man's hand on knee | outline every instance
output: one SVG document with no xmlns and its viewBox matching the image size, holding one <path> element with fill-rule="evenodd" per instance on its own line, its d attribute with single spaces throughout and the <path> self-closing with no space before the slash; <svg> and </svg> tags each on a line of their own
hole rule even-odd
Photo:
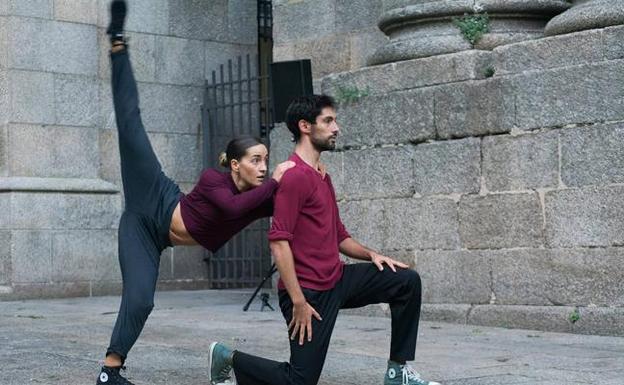
<svg viewBox="0 0 624 385">
<path fill-rule="evenodd" d="M 379 254 L 375 252 L 371 252 L 370 255 L 371 261 L 377 266 L 380 271 L 383 271 L 383 264 L 388 265 L 393 272 L 396 272 L 396 267 L 402 268 L 406 268 L 410 267 L 406 264 L 395 260 L 389 257 Z"/>
<path fill-rule="evenodd" d="M 295 340 L 298 334 L 299 341 L 299 345 L 303 345 L 307 333 L 307 341 L 312 342 L 312 315 L 319 321 L 323 321 L 318 312 L 305 300 L 303 303 L 293 304 L 293 315 L 288 327 L 291 340 Z"/>
</svg>

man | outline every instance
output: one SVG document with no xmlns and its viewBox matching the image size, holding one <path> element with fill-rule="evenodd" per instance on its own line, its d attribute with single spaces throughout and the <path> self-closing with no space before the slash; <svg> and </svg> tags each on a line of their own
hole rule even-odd
<svg viewBox="0 0 624 385">
<path fill-rule="evenodd" d="M 365 247 L 350 237 L 340 219 L 331 177 L 319 169 L 320 152 L 335 149 L 339 129 L 334 102 L 329 96 L 315 95 L 297 98 L 287 109 L 287 126 L 296 139 L 295 151 L 290 158 L 296 165 L 284 175 L 275 197 L 273 221 L 269 236 L 271 250 L 281 277 L 278 285 L 280 306 L 289 328 L 291 354 L 290 363 L 281 363 L 231 350 L 221 343 L 212 343 L 210 350 L 210 380 L 214 384 L 228 380 L 232 366 L 239 385 L 280 385 L 284 384 L 317 385 L 339 309 L 360 307 L 375 303 L 389 303 L 392 317 L 392 331 L 390 355 L 384 381 L 385 385 L 440 385 L 422 379 L 406 362 L 414 359 L 421 302 L 421 283 L 419 275 L 406 265 Z M 338 256 L 340 252 L 352 258 L 373 262 L 344 265 Z"/>
</svg>

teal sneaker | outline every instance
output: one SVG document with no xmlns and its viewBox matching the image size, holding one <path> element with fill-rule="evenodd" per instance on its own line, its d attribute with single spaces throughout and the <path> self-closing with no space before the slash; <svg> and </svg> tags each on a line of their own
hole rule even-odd
<svg viewBox="0 0 624 385">
<path fill-rule="evenodd" d="M 210 345 L 209 356 L 209 367 L 210 369 L 209 380 L 212 385 L 224 383 L 232 383 L 230 373 L 232 369 L 232 357 L 233 351 L 225 345 L 218 342 L 214 342 Z"/>
<path fill-rule="evenodd" d="M 441 385 L 440 383 L 423 380 L 418 372 L 416 372 L 409 364 L 402 365 L 392 361 L 388 361 L 388 367 L 385 374 L 384 381 L 384 385 Z"/>
</svg>

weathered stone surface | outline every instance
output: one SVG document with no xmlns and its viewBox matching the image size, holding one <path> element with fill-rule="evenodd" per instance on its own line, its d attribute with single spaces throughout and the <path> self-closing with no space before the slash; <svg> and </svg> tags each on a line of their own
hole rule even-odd
<svg viewBox="0 0 624 385">
<path fill-rule="evenodd" d="M 228 27 L 228 40 L 241 44 L 249 44 L 256 45 L 258 38 L 258 3 L 254 0 L 229 0 L 227 3 L 228 7 L 227 11 Z"/>
<path fill-rule="evenodd" d="M 571 247 L 620 245 L 624 243 L 624 188 L 618 186 L 590 187 L 579 189 L 571 189 L 548 192 L 545 196 L 546 238 L 549 247 Z"/>
<path fill-rule="evenodd" d="M 619 1 L 605 0 L 593 0 L 576 5 L 569 10 L 553 18 L 547 25 L 545 29 L 546 35 L 553 35 L 562 34 L 589 29 L 599 28 L 614 25 L 624 24 L 624 3 Z"/>
<path fill-rule="evenodd" d="M 87 281 L 100 279 L 113 278 L 108 272 L 116 267 L 114 277 L 120 276 L 117 258 L 116 231 L 112 230 L 103 231 L 97 230 L 90 230 L 86 231 L 74 231 L 53 233 L 51 241 L 52 246 L 51 265 L 51 280 L 58 282 Z"/>
<path fill-rule="evenodd" d="M 169 280 L 173 278 L 173 254 L 174 248 L 169 247 L 162 251 L 160 257 L 160 261 L 159 265 L 158 278 L 159 281 Z"/>
<path fill-rule="evenodd" d="M 469 136 L 478 136 L 482 135 L 509 132 L 514 124 L 514 95 L 513 84 L 505 79 L 490 79 L 481 81 L 472 81 L 442 86 L 435 90 L 435 121 L 437 137 L 445 139 Z"/>
<path fill-rule="evenodd" d="M 358 31 L 358 33 L 351 36 L 350 41 L 350 68 L 354 69 L 366 67 L 368 59 L 377 49 L 387 42 L 387 37 L 376 28 L 372 28 L 362 31 Z"/>
<path fill-rule="evenodd" d="M 199 86 L 203 85 L 205 79 L 204 72 L 204 43 L 199 40 L 193 40 L 162 36 L 156 37 L 156 51 L 158 54 L 156 61 L 156 79 L 158 83 L 185 85 L 194 85 Z"/>
<path fill-rule="evenodd" d="M 97 177 L 98 163 L 97 138 L 97 131 L 93 129 L 74 127 L 39 126 L 29 125 L 9 125 L 10 150 L 9 159 L 9 165 L 12 176 L 26 176 L 92 178 Z"/>
<path fill-rule="evenodd" d="M 90 24 L 97 24 L 98 14 L 98 1 L 72 0 L 54 0 L 54 17 L 56 20 Z"/>
<path fill-rule="evenodd" d="M 60 125 L 87 126 L 94 126 L 97 124 L 98 112 L 98 85 L 97 78 L 93 77 L 82 77 L 66 75 L 54 75 L 54 82 L 56 123 Z"/>
<path fill-rule="evenodd" d="M 117 226 L 120 215 L 120 206 L 119 197 L 115 195 L 99 194 L 73 194 L 51 193 L 47 194 L 33 193 L 12 193 L 10 210 L 11 214 L 11 228 L 18 229 L 113 229 Z"/>
<path fill-rule="evenodd" d="M 473 251 L 416 251 L 416 267 L 422 279 L 423 291 L 423 302 L 430 303 L 454 303 L 485 304 L 490 301 L 491 293 L 491 280 L 490 276 L 491 260 L 487 254 Z"/>
<path fill-rule="evenodd" d="M 382 12 L 382 0 L 372 0 L 368 1 L 351 1 L 347 2 L 343 1 L 335 1 L 336 32 L 341 33 L 352 31 L 356 31 L 369 28 L 375 26 Z"/>
<path fill-rule="evenodd" d="M 325 165 L 327 172 L 331 177 L 331 181 L 335 191 L 337 199 L 342 199 L 345 195 L 344 190 L 345 186 L 343 162 L 344 154 L 343 152 L 333 151 L 327 151 L 322 153 L 321 158 L 321 162 Z M 274 161 L 282 161 L 280 160 L 274 159 Z"/>
<path fill-rule="evenodd" d="M 0 125 L 0 177 L 4 177 L 8 176 L 8 156 L 9 152 L 8 133 L 8 127 L 5 125 Z"/>
<path fill-rule="evenodd" d="M 11 203 L 11 197 L 10 193 L 4 192 L 0 192 L 0 212 L 4 214 L 0 216 L 0 229 L 10 229 L 11 225 L 10 213 Z"/>
<path fill-rule="evenodd" d="M 528 193 L 521 194 L 501 194 L 482 196 L 468 195 L 462 197 L 459 206 L 459 223 L 462 246 L 471 249 L 527 247 L 539 247 L 543 242 L 543 221 L 538 194 Z"/>
<path fill-rule="evenodd" d="M 43 18 L 52 18 L 53 0 L 33 0 L 29 1 L 17 0 L 3 0 L 6 14 L 16 16 Z"/>
<path fill-rule="evenodd" d="M 91 293 L 91 286 L 89 282 L 61 282 L 57 283 L 12 283 L 13 292 L 8 295 L 7 299 L 12 300 L 20 300 L 35 299 L 81 297 L 89 296 Z"/>
<path fill-rule="evenodd" d="M 284 123 L 277 123 L 270 134 L 270 162 L 271 172 L 273 171 L 276 165 L 288 159 L 294 150 L 294 144 L 292 135 Z M 337 170 L 337 165 L 333 164 L 329 170 L 335 188 L 337 183 L 336 177 L 342 180 L 343 175 L 342 166 L 342 162 Z M 325 158 L 328 158 L 329 153 L 325 152 L 322 156 L 323 161 L 326 162 Z M 334 157 L 333 153 L 331 157 Z"/>
<path fill-rule="evenodd" d="M 169 0 L 169 32 L 175 36 L 192 39 L 224 41 L 228 39 L 228 0 L 215 0 L 208 3 L 200 0 Z"/>
<path fill-rule="evenodd" d="M 494 51 L 494 67 L 497 75 L 503 75 L 533 70 L 539 70 L 564 67 L 574 65 L 594 63 L 603 60 L 603 35 L 601 31 L 588 31 L 583 33 L 545 38 L 497 47 Z"/>
<path fill-rule="evenodd" d="M 150 141 L 166 175 L 176 181 L 195 182 L 201 170 L 201 147 L 197 135 L 150 134 Z"/>
<path fill-rule="evenodd" d="M 81 24 L 51 21 L 27 18 L 15 18 L 10 18 L 9 26 L 11 33 L 8 50 L 10 66 L 15 69 L 25 69 L 29 70 L 84 75 L 96 75 L 98 70 L 97 39 L 97 31 L 95 26 Z"/>
<path fill-rule="evenodd" d="M 0 16 L 0 75 L 4 69 L 8 67 L 9 60 L 8 57 L 8 45 L 9 47 L 8 30 L 9 18 L 7 17 Z M 2 88 L 2 83 L 0 83 L 0 91 Z M 0 10 L 0 15 L 2 14 Z"/>
<path fill-rule="evenodd" d="M 114 281 L 107 280 L 99 281 L 94 281 L 90 282 L 90 292 L 91 296 L 114 296 L 118 297 L 121 296 L 123 288 L 123 284 L 121 281 L 121 275 L 119 275 L 118 280 Z"/>
<path fill-rule="evenodd" d="M 416 142 L 421 142 L 434 137 L 435 133 L 433 112 L 434 108 L 433 93 L 429 90 L 414 90 L 416 91 L 399 92 L 386 95 L 365 97 L 354 103 L 341 103 L 337 117 L 341 130 L 338 141 L 339 147 L 356 147 L 366 145 L 389 144 Z"/>
<path fill-rule="evenodd" d="M 624 328 L 621 321 L 624 317 L 624 308 L 620 307 L 581 307 L 579 310 L 580 319 L 574 323 L 573 329 L 575 333 L 595 335 L 624 336 Z"/>
<path fill-rule="evenodd" d="M 344 35 L 334 35 L 326 37 L 294 42 L 292 52 L 293 56 L 292 60 L 307 59 L 311 59 L 312 75 L 314 79 L 319 79 L 324 76 L 332 73 L 346 71 L 351 69 L 350 55 L 345 53 L 350 52 L 350 40 L 348 36 Z M 322 55 L 321 52 L 344 52 L 345 54 Z"/>
<path fill-rule="evenodd" d="M 117 130 L 99 130 L 99 163 L 98 176 L 106 181 L 120 185 L 121 177 L 120 160 Z"/>
<path fill-rule="evenodd" d="M 334 0 L 320 0 L 313 2 L 304 1 L 295 3 L 279 4 L 275 4 L 273 10 L 273 34 L 276 44 L 280 45 L 286 42 L 317 39 L 332 33 L 335 29 L 336 16 Z M 323 17 L 309 17 L 312 15 L 323 15 Z"/>
<path fill-rule="evenodd" d="M 352 237 L 361 243 L 376 250 L 381 250 L 384 246 L 384 242 L 390 229 L 388 227 L 384 217 L 383 205 L 381 201 L 377 200 L 364 200 L 362 201 L 353 201 L 341 202 L 339 206 L 341 220 Z"/>
<path fill-rule="evenodd" d="M 13 230 L 11 234 L 12 283 L 22 283 L 49 282 L 51 277 L 51 249 L 52 241 L 51 232 L 47 231 L 17 231 Z"/>
<path fill-rule="evenodd" d="M 480 172 L 481 150 L 480 139 L 471 138 L 452 141 L 445 141 L 428 144 L 421 144 L 414 147 L 414 175 L 415 191 L 422 195 L 460 193 L 478 193 L 480 186 Z"/>
<path fill-rule="evenodd" d="M 529 305 L 580 306 L 592 305 L 603 306 L 624 306 L 624 285 L 620 280 L 624 272 L 624 251 L 620 248 L 598 249 L 539 249 L 505 250 L 491 252 L 493 288 L 497 304 Z"/>
<path fill-rule="evenodd" d="M 526 129 L 554 126 L 560 126 L 573 123 L 591 123 L 599 121 L 620 120 L 624 117 L 624 89 L 620 86 L 624 81 L 624 61 L 618 60 L 604 63 L 579 66 L 545 71 L 538 74 L 528 73 L 514 77 L 516 104 L 516 125 L 521 128 Z"/>
<path fill-rule="evenodd" d="M 0 178 L 0 191 L 13 192 L 52 192 L 114 194 L 118 193 L 119 189 L 112 184 L 100 179 L 66 178 L 25 177 L 17 177 L 13 176 Z"/>
<path fill-rule="evenodd" d="M 126 34 L 130 42 L 131 46 L 129 53 L 135 79 L 139 82 L 156 82 L 156 66 L 157 60 L 162 57 L 156 49 L 156 40 L 157 36 L 152 34 L 127 32 Z M 109 38 L 104 29 L 98 29 L 98 41 L 99 45 L 98 49 L 99 57 L 99 78 L 106 80 L 102 82 L 109 84 L 111 76 L 111 58 L 110 60 Z M 112 98 L 109 94 L 107 98 Z"/>
<path fill-rule="evenodd" d="M 0 285 L 4 285 L 10 283 L 12 274 L 11 259 L 11 231 L 0 231 Z"/>
<path fill-rule="evenodd" d="M 422 198 L 418 199 L 401 199 L 383 200 L 386 217 L 388 231 L 385 249 L 456 249 L 460 247 L 459 228 L 457 213 L 457 203 L 449 199 L 439 198 Z"/>
<path fill-rule="evenodd" d="M 202 247 L 196 246 L 194 247 L 186 246 L 184 247 L 175 247 L 173 250 L 173 278 L 178 279 L 208 279 L 208 264 L 203 260 L 205 251 Z"/>
<path fill-rule="evenodd" d="M 398 146 L 354 151 L 348 151 L 344 153 L 344 194 L 349 198 L 373 198 L 404 197 L 413 195 L 413 187 L 410 182 L 413 164 L 411 147 Z"/>
<path fill-rule="evenodd" d="M 603 30 L 603 35 L 605 54 L 606 58 L 610 60 L 620 59 L 624 59 L 624 26 L 618 26 L 614 27 L 610 27 Z"/>
<path fill-rule="evenodd" d="M 624 140 L 624 124 L 600 125 L 561 130 L 561 179 L 566 186 L 575 187 L 587 185 L 603 185 L 619 183 L 624 183 L 624 148 L 621 144 Z"/>
<path fill-rule="evenodd" d="M 10 105 L 9 119 L 14 122 L 33 123 L 54 124 L 56 120 L 54 106 L 54 83 L 53 74 L 27 71 L 8 71 L 9 91 L 11 103 Z"/>
<path fill-rule="evenodd" d="M 238 63 L 237 58 L 239 55 L 242 59 L 241 66 L 241 74 L 243 78 L 247 77 L 247 56 L 249 54 L 250 72 L 253 76 L 257 71 L 256 59 L 257 49 L 256 44 L 248 45 L 229 44 L 207 41 L 204 42 L 205 60 L 205 78 L 212 83 L 212 71 L 216 71 L 217 79 L 220 79 L 220 65 L 224 65 L 224 76 L 227 82 L 228 76 L 228 60 L 232 60 L 233 79 L 238 79 Z M 247 86 L 245 86 L 243 97 L 247 101 Z"/>
<path fill-rule="evenodd" d="M 468 324 L 513 328 L 531 329 L 555 332 L 571 332 L 573 327 L 568 318 L 569 314 L 574 311 L 574 307 L 556 306 L 529 306 L 479 305 L 474 307 L 468 316 Z"/>
<path fill-rule="evenodd" d="M 506 135 L 485 137 L 483 141 L 483 172 L 486 186 L 489 191 L 504 191 L 521 190 L 550 187 L 557 187 L 559 182 L 558 178 L 559 162 L 559 133 L 555 131 L 527 135 L 523 135 L 515 137 Z"/>
<path fill-rule="evenodd" d="M 424 303 L 421 308 L 421 320 L 426 321 L 432 321 L 465 324 L 467 319 L 467 315 L 472 305 L 452 304 L 432 304 Z"/>
<path fill-rule="evenodd" d="M 165 0 L 131 0 L 128 5 L 128 12 L 125 27 L 125 31 L 140 32 L 162 35 L 166 35 L 170 34 L 170 8 L 174 8 L 179 7 L 178 3 L 190 3 L 187 1 Z M 108 27 L 110 1 L 106 0 L 98 0 L 98 26 L 104 28 Z"/>
</svg>

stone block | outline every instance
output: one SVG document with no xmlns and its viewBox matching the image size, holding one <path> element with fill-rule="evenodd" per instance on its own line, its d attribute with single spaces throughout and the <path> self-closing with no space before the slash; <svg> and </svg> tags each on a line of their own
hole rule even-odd
<svg viewBox="0 0 624 385">
<path fill-rule="evenodd" d="M 150 134 L 150 139 L 155 152 L 161 164 L 166 175 L 176 181 L 185 182 L 195 182 L 200 173 L 202 165 L 201 158 L 201 145 L 196 135 Z"/>
<path fill-rule="evenodd" d="M 53 11 L 53 0 L 31 0 L 27 1 L 21 0 L 5 0 L 6 6 L 8 15 L 40 18 L 48 19 L 52 17 Z"/>
<path fill-rule="evenodd" d="M 459 206 L 459 223 L 462 246 L 471 249 L 491 249 L 525 247 L 538 247 L 543 244 L 543 218 L 538 195 L 533 193 L 524 193 L 520 194 L 500 194 L 483 196 L 467 195 L 462 197 Z"/>
<path fill-rule="evenodd" d="M 270 134 L 270 162 L 271 172 L 277 164 L 286 160 L 287 160 L 294 150 L 294 144 L 292 135 L 284 123 L 277 123 Z M 333 163 L 329 171 L 332 176 L 332 181 L 335 188 L 339 181 L 335 180 L 337 176 L 341 181 L 343 177 L 343 169 L 341 163 L 339 167 Z M 337 153 L 332 153 L 326 152 L 322 154 L 322 161 L 327 163 L 325 159 L 331 158 L 335 159 Z"/>
<path fill-rule="evenodd" d="M 434 138 L 435 133 L 433 93 L 429 90 L 416 90 L 412 91 L 394 93 L 383 96 L 369 96 L 352 103 L 341 103 L 337 117 L 341 130 L 338 140 L 339 147 L 353 147 L 388 144 L 419 142 Z"/>
<path fill-rule="evenodd" d="M 91 296 L 121 296 L 123 289 L 123 284 L 121 280 L 121 276 L 120 274 L 117 281 L 111 281 L 107 280 L 101 281 L 96 281 L 90 282 L 90 286 Z"/>
<path fill-rule="evenodd" d="M 102 81 L 99 84 L 99 114 L 98 127 L 109 130 L 117 130 L 115 117 L 112 100 L 112 90 L 110 82 Z M 142 95 L 139 100 L 143 100 Z"/>
<path fill-rule="evenodd" d="M 7 68 L 9 64 L 8 51 L 8 47 L 10 43 L 8 37 L 8 30 L 9 18 L 7 17 L 0 16 L 0 71 Z M 2 14 L 0 11 L 0 15 Z M 0 85 L 1 88 L 1 82 Z"/>
<path fill-rule="evenodd" d="M 564 68 L 535 73 L 529 73 L 514 77 L 516 104 L 516 124 L 519 128 L 526 129 L 555 126 L 560 126 L 575 123 L 591 123 L 599 121 L 621 120 L 624 116 L 624 89 L 618 85 L 624 83 L 624 61 L 619 60 L 602 63 Z"/>
<path fill-rule="evenodd" d="M 0 212 L 4 214 L 0 216 L 0 229 L 11 229 L 11 210 L 10 212 L 11 206 L 11 194 L 6 192 L 0 192 Z"/>
<path fill-rule="evenodd" d="M 294 54 L 294 43 L 286 43 L 283 45 L 274 45 L 273 50 L 274 62 L 283 61 L 294 60 L 295 55 Z"/>
<path fill-rule="evenodd" d="M 85 126 L 95 126 L 97 123 L 98 111 L 98 82 L 96 77 L 82 77 L 67 75 L 54 75 L 54 82 L 56 123 L 60 125 Z"/>
<path fill-rule="evenodd" d="M 89 281 L 103 279 L 112 279 L 120 276 L 117 259 L 116 230 L 102 231 L 96 230 L 79 231 L 65 231 L 52 233 L 51 280 L 55 282 Z M 115 269 L 115 264 L 117 267 L 114 275 L 108 271 Z"/>
<path fill-rule="evenodd" d="M 232 72 L 233 79 L 238 79 L 238 64 L 237 57 L 240 56 L 242 61 L 241 74 L 243 78 L 247 78 L 247 55 L 249 55 L 250 72 L 253 77 L 257 70 L 256 58 L 257 48 L 256 44 L 250 45 L 243 45 L 227 44 L 209 41 L 204 42 L 205 67 L 204 71 L 205 77 L 211 84 L 212 80 L 212 71 L 216 71 L 217 80 L 220 81 L 220 66 L 223 65 L 224 69 L 224 77 L 227 82 L 228 76 L 228 60 L 232 60 Z M 243 87 L 244 95 L 244 100 L 248 100 L 245 94 L 247 91 L 247 86 Z"/>
<path fill-rule="evenodd" d="M 9 119 L 13 122 L 55 124 L 54 96 L 54 83 L 53 74 L 27 71 L 9 71 L 8 75 L 9 87 L 9 91 L 11 103 Z"/>
<path fill-rule="evenodd" d="M 581 307 L 579 310 L 580 319 L 574 324 L 573 329 L 574 333 L 593 335 L 615 336 L 624 337 L 624 326 L 621 321 L 624 317 L 624 308 L 620 307 Z"/>
<path fill-rule="evenodd" d="M 602 28 L 614 25 L 619 25 L 624 23 L 624 6 L 621 2 L 608 0 L 594 0 L 590 1 L 576 1 L 573 7 L 550 20 L 545 29 L 545 35 L 552 35 L 563 34 L 590 29 Z"/>
<path fill-rule="evenodd" d="M 412 147 L 397 146 L 344 152 L 344 194 L 348 199 L 361 198 L 407 197 L 413 195 L 413 189 L 411 181 L 412 159 Z"/>
<path fill-rule="evenodd" d="M 514 124 L 514 91 L 512 82 L 505 79 L 494 78 L 481 81 L 472 81 L 446 85 L 437 88 L 435 94 L 435 122 L 437 137 L 443 139 L 485 135 L 509 132 Z"/>
<path fill-rule="evenodd" d="M 47 126 L 23 125 L 9 125 L 10 150 L 9 159 L 9 165 L 12 176 L 86 178 L 97 178 L 98 169 L 97 130 L 92 128 Z"/>
<path fill-rule="evenodd" d="M 353 201 L 341 202 L 339 206 L 340 216 L 342 221 L 350 235 L 359 242 L 376 250 L 381 250 L 384 246 L 384 242 L 387 237 L 388 227 L 384 218 L 383 203 L 378 200 L 365 200 L 363 201 Z"/>
<path fill-rule="evenodd" d="M 156 42 L 157 36 L 150 34 L 128 32 L 127 35 L 131 45 L 131 49 L 129 53 L 135 79 L 139 82 L 156 82 L 156 67 L 157 57 L 161 57 L 159 51 L 156 50 Z M 104 29 L 99 29 L 98 32 L 99 76 L 100 79 L 107 79 L 106 83 L 110 83 L 111 73 L 111 63 L 109 45 L 109 38 Z M 109 99 L 112 96 L 108 95 Z"/>
<path fill-rule="evenodd" d="M 147 131 L 154 132 L 163 132 L 192 134 L 196 135 L 199 131 L 201 119 L 201 105 L 203 101 L 203 87 L 193 87 L 139 83 L 139 93 L 141 97 L 141 110 L 143 122 Z"/>
<path fill-rule="evenodd" d="M 117 131 L 115 130 L 99 130 L 99 177 L 109 182 L 120 185 L 121 177 L 120 158 Z"/>
<path fill-rule="evenodd" d="M 228 41 L 228 0 L 216 0 L 208 2 L 197 0 L 169 0 L 169 33 L 175 36 L 186 38 L 203 40 L 224 41 Z"/>
<path fill-rule="evenodd" d="M 0 231 L 0 285 L 6 285 L 11 283 L 12 272 L 11 261 L 11 231 Z"/>
<path fill-rule="evenodd" d="M 173 279 L 173 254 L 174 248 L 169 247 L 162 251 L 160 258 L 159 269 L 158 276 L 158 280 L 160 281 Z"/>
<path fill-rule="evenodd" d="M 37 282 L 42 283 L 49 282 L 51 277 L 51 254 L 52 236 L 50 231 L 33 231 L 21 230 L 11 232 L 12 283 L 33 283 Z"/>
<path fill-rule="evenodd" d="M 204 74 L 204 43 L 199 40 L 193 40 L 162 36 L 156 37 L 156 46 L 155 50 L 157 54 L 155 61 L 156 65 L 156 81 L 160 83 L 170 84 L 203 86 L 205 77 Z"/>
<path fill-rule="evenodd" d="M 610 60 L 624 59 L 624 26 L 617 26 L 615 27 L 610 27 L 603 30 L 603 39 L 604 43 L 605 57 Z"/>
<path fill-rule="evenodd" d="M 56 20 L 96 25 L 98 20 L 98 1 L 80 0 L 54 0 L 54 17 Z"/>
<path fill-rule="evenodd" d="M 368 89 L 371 95 L 385 95 L 390 92 L 476 79 L 483 79 L 485 69 L 492 64 L 492 52 L 472 50 L 458 53 L 404 61 L 363 68 L 359 70 L 329 75 L 323 79 L 322 91 L 334 95 L 338 87 L 356 87 L 360 89 Z M 357 44 L 351 48 L 357 49 Z"/>
<path fill-rule="evenodd" d="M 11 18 L 10 22 L 11 36 L 9 47 L 9 64 L 11 68 L 60 73 L 84 75 L 96 75 L 98 71 L 97 38 L 97 30 L 95 26 L 37 19 Z"/>
<path fill-rule="evenodd" d="M 465 324 L 467 319 L 467 316 L 471 308 L 471 305 L 454 304 L 433 304 L 423 303 L 421 310 L 421 320 L 426 321 L 443 322 Z"/>
<path fill-rule="evenodd" d="M 85 297 L 91 295 L 91 286 L 89 282 L 62 282 L 58 283 L 15 283 L 12 285 L 13 289 L 13 293 L 8 296 L 12 300 L 45 299 L 58 298 Z"/>
<path fill-rule="evenodd" d="M 429 249 L 456 249 L 460 247 L 459 228 L 457 213 L 457 203 L 449 199 L 441 198 L 421 198 L 417 199 L 398 199 L 384 200 L 384 209 L 386 217 L 386 225 L 388 229 L 385 249 L 414 249 L 418 250 Z"/>
<path fill-rule="evenodd" d="M 555 131 L 517 136 L 504 135 L 485 137 L 482 144 L 483 162 L 483 174 L 488 191 L 501 191 L 524 190 L 549 187 L 557 187 L 559 183 L 559 133 Z"/>
<path fill-rule="evenodd" d="M 335 0 L 320 0 L 312 2 L 305 1 L 283 4 L 275 4 L 273 8 L 273 33 L 276 45 L 282 45 L 287 42 L 318 39 L 319 38 L 336 33 L 336 21 L 337 13 L 335 7 Z M 309 17 L 312 15 L 322 15 L 322 17 Z"/>
<path fill-rule="evenodd" d="M 367 60 L 378 48 L 387 43 L 387 37 L 380 31 L 376 28 L 366 30 L 366 32 L 359 32 L 350 37 L 350 67 L 352 70 L 368 66 L 367 65 Z"/>
<path fill-rule="evenodd" d="M 545 38 L 500 46 L 494 49 L 494 66 L 497 76 L 520 73 L 527 71 L 566 67 L 572 65 L 588 64 L 602 61 L 603 54 L 602 31 L 588 31 L 582 33 Z"/>
<path fill-rule="evenodd" d="M 624 183 L 624 149 L 622 145 L 624 138 L 624 124 L 600 125 L 561 130 L 561 179 L 566 186 L 575 187 L 590 185 L 602 185 Z"/>
<path fill-rule="evenodd" d="M 345 35 L 330 35 L 332 36 L 320 37 L 310 40 L 301 40 L 293 43 L 293 60 L 306 59 L 311 59 L 312 71 L 312 78 L 317 79 L 332 73 L 346 71 L 351 69 L 350 54 L 350 41 L 349 36 Z M 334 54 L 320 55 L 321 52 L 331 52 Z"/>
<path fill-rule="evenodd" d="M 497 304 L 525 305 L 578 306 L 594 305 L 601 306 L 624 306 L 624 285 L 621 280 L 624 269 L 624 251 L 620 248 L 597 248 L 595 249 L 526 249 L 491 251 L 493 289 Z"/>
<path fill-rule="evenodd" d="M 116 228 L 121 214 L 119 197 L 117 195 L 101 194 L 21 193 L 12 193 L 10 210 L 11 214 L 11 227 L 17 229 L 95 229 L 107 230 Z"/>
<path fill-rule="evenodd" d="M 354 31 L 376 27 L 378 20 L 382 14 L 382 0 L 370 0 L 368 1 L 336 1 L 335 8 L 336 28 L 336 32 L 339 33 Z"/>
<path fill-rule="evenodd" d="M 257 15 L 258 11 L 258 3 L 254 0 L 229 0 L 228 3 L 227 15 L 228 25 L 228 39 L 239 44 L 256 44 L 258 39 L 258 19 Z"/>
<path fill-rule="evenodd" d="M 9 168 L 8 163 L 9 148 L 8 135 L 8 129 L 7 125 L 0 125 L 0 177 L 4 177 L 8 176 L 8 172 Z"/>
<path fill-rule="evenodd" d="M 571 189 L 548 192 L 545 196 L 546 238 L 548 247 L 602 246 L 620 245 L 624 243 L 624 188 L 620 186 L 610 187 L 590 187 L 579 189 Z"/>
<path fill-rule="evenodd" d="M 164 0 L 128 0 L 128 12 L 125 27 L 126 31 L 147 33 L 161 35 L 169 35 L 169 14 L 170 4 L 174 1 Z M 107 28 L 109 21 L 109 11 L 110 1 L 106 0 L 98 0 L 98 27 Z"/>
<path fill-rule="evenodd" d="M 336 151 L 327 151 L 322 153 L 321 157 L 321 161 L 325 166 L 328 174 L 330 175 L 332 184 L 334 188 L 337 199 L 342 199 L 344 196 L 345 183 L 344 176 L 344 169 L 343 165 L 344 161 L 344 153 Z"/>
<path fill-rule="evenodd" d="M 204 249 L 199 246 L 185 246 L 173 248 L 173 278 L 178 279 L 207 279 L 209 276 L 208 265 L 204 260 Z"/>
<path fill-rule="evenodd" d="M 439 251 L 416 251 L 416 269 L 421 276 L 423 289 L 423 302 L 430 303 L 454 303 L 485 304 L 489 303 L 491 296 L 491 280 L 490 276 L 491 260 L 487 254 L 473 251 Z"/>
<path fill-rule="evenodd" d="M 436 194 L 465 193 L 478 193 L 480 185 L 481 142 L 477 137 L 458 140 L 436 142 L 428 144 L 421 144 L 414 147 L 414 180 L 416 193 L 423 195 Z"/>
<path fill-rule="evenodd" d="M 567 333 L 572 332 L 573 325 L 568 321 L 568 316 L 574 309 L 573 307 L 555 306 L 532 306 L 476 305 L 468 316 L 468 324 L 497 327 L 515 328 Z"/>
</svg>

